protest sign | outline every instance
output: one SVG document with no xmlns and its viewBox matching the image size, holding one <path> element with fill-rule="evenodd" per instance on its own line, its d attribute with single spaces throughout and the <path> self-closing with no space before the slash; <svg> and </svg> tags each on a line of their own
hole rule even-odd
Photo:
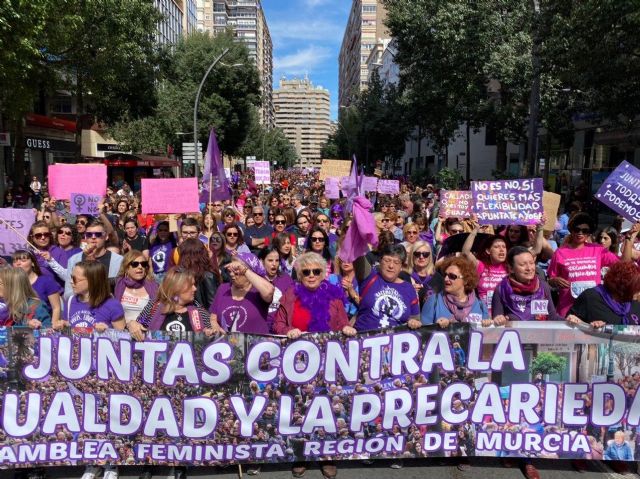
<svg viewBox="0 0 640 479">
<path fill-rule="evenodd" d="M 469 218 L 472 214 L 472 210 L 473 196 L 471 191 L 442 190 L 440 197 L 440 214 L 447 218 Z"/>
<path fill-rule="evenodd" d="M 557 218 L 560 206 L 561 200 L 561 195 L 545 191 L 543 193 L 543 209 L 546 216 L 546 222 L 543 228 L 547 231 L 555 231 L 556 227 Z"/>
<path fill-rule="evenodd" d="M 258 185 L 264 184 L 268 185 L 271 184 L 270 163 L 267 161 L 256 161 L 254 166 L 255 176 L 255 183 Z"/>
<path fill-rule="evenodd" d="M 100 213 L 98 206 L 103 198 L 102 196 L 82 193 L 72 193 L 70 199 L 70 212 L 74 215 L 85 214 L 94 216 L 98 216 Z"/>
<path fill-rule="evenodd" d="M 165 213 L 187 213 L 199 211 L 198 184 L 196 178 L 166 179 L 142 179 L 142 214 Z"/>
<path fill-rule="evenodd" d="M 543 213 L 543 183 L 541 177 L 532 179 L 518 179 L 494 181 L 479 181 L 471 182 L 471 190 L 473 194 L 473 213 L 477 215 L 478 221 L 481 225 L 530 225 L 539 223 Z"/>
<path fill-rule="evenodd" d="M 507 451 L 533 458 L 575 458 L 591 452 L 589 424 L 598 431 L 614 426 L 630 433 L 640 424 L 640 396 L 625 364 L 640 353 L 637 327 L 616 327 L 612 336 L 558 322 L 516 321 L 503 328 L 486 328 L 456 321 L 447 329 L 429 325 L 412 332 L 404 328 L 366 332 L 352 338 L 338 333 L 309 333 L 299 339 L 231 333 L 222 340 L 188 332 L 152 332 L 147 341 L 131 342 L 127 333 L 111 330 L 102 335 L 86 331 L 70 336 L 50 330 L 8 329 L 0 337 L 0 350 L 12 371 L 0 377 L 3 437 L 0 441 L 0 464 L 6 467 L 64 464 L 67 459 L 79 464 L 180 464 L 248 463 L 436 457 L 445 457 L 464 449 L 468 456 L 503 456 Z M 612 382 L 591 383 L 588 379 L 608 373 L 609 347 L 616 351 Z M 58 442 L 49 439 L 62 429 L 72 434 Z M 609 445 L 597 434 L 595 446 L 606 449 Z M 513 428 L 523 422 L 541 427 Z M 117 447 L 123 440 L 133 447 Z M 624 391 L 617 383 L 631 384 Z M 548 346 L 562 344 L 560 351 Z"/>
<path fill-rule="evenodd" d="M 363 179 L 362 184 L 362 188 L 364 192 L 376 192 L 377 190 L 378 182 L 378 178 L 365 176 Z"/>
<path fill-rule="evenodd" d="M 399 180 L 383 180 L 378 180 L 377 189 L 378 193 L 383 194 L 388 194 L 390 195 L 399 194 Z"/>
<path fill-rule="evenodd" d="M 107 169 L 106 165 L 100 164 L 55 164 L 48 167 L 48 174 L 49 194 L 53 197 L 59 200 L 69 200 L 72 193 L 82 193 L 105 196 L 107 183 Z"/>
<path fill-rule="evenodd" d="M 28 245 L 24 239 L 28 237 L 30 229 L 35 220 L 33 210 L 26 209 L 0 208 L 0 255 L 4 256 L 13 254 L 16 250 L 27 249 Z"/>
<path fill-rule="evenodd" d="M 323 159 L 322 162 L 319 175 L 319 180 L 323 181 L 329 177 L 341 178 L 341 177 L 350 175 L 351 169 L 351 160 L 337 160 Z"/>
<path fill-rule="evenodd" d="M 329 199 L 339 199 L 340 195 L 339 178 L 330 177 L 325 179 L 324 183 L 325 189 L 325 196 Z"/>
<path fill-rule="evenodd" d="M 621 215 L 625 218 L 633 222 L 640 221 L 640 170 L 624 160 L 611 174 L 604 182 L 596 194 L 596 198 L 604 204 Z"/>
</svg>

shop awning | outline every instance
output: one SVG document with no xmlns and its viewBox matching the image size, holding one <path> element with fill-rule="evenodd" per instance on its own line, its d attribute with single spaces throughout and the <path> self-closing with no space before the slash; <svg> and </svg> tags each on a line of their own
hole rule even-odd
<svg viewBox="0 0 640 479">
<path fill-rule="evenodd" d="M 105 156 L 103 162 L 108 166 L 131 167 L 151 167 L 155 168 L 172 167 L 179 167 L 180 165 L 177 160 L 167 157 L 142 154 L 132 154 L 118 153 Z"/>
</svg>

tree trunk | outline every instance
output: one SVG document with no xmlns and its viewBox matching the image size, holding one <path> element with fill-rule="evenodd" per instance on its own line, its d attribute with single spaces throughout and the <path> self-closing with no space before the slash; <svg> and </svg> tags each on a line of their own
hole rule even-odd
<svg viewBox="0 0 640 479">
<path fill-rule="evenodd" d="M 497 147 L 496 154 L 496 171 L 503 172 L 507 172 L 507 141 L 504 139 L 498 138 L 496 142 Z"/>
</svg>

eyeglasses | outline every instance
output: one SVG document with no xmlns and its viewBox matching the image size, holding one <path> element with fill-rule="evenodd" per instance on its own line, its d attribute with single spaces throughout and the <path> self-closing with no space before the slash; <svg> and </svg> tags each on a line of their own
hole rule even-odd
<svg viewBox="0 0 640 479">
<path fill-rule="evenodd" d="M 181 234 L 184 237 L 195 237 L 198 235 L 198 231 L 182 231 Z"/>
<path fill-rule="evenodd" d="M 213 206 L 216 207 L 222 207 L 223 205 L 219 203 L 214 203 Z"/>
<path fill-rule="evenodd" d="M 51 233 L 49 232 L 45 233 L 37 233 L 33 234 L 33 237 L 36 239 L 42 240 L 43 239 L 49 238 L 51 237 Z"/>
<path fill-rule="evenodd" d="M 259 216 L 263 216 L 265 214 L 262 212 L 254 212 L 253 215 L 255 217 Z"/>
<path fill-rule="evenodd" d="M 232 213 L 227 213 L 223 216 L 228 217 L 233 217 L 236 216 Z"/>
<path fill-rule="evenodd" d="M 304 277 L 308 277 L 312 275 L 315 276 L 320 276 L 322 272 L 322 269 L 318 268 L 313 268 L 315 269 L 304 269 L 302 270 L 302 274 Z"/>
<path fill-rule="evenodd" d="M 217 243 L 221 243 L 222 242 L 222 238 L 217 236 L 213 237 L 212 236 L 210 240 L 213 244 L 213 242 Z"/>
<path fill-rule="evenodd" d="M 145 260 L 146 261 L 133 261 L 129 263 L 130 267 L 136 268 L 141 266 L 142 267 L 146 270 L 149 266 L 149 262 Z"/>
<path fill-rule="evenodd" d="M 381 221 L 384 223 L 392 221 L 390 220 L 392 219 L 385 218 L 384 217 Z"/>
<path fill-rule="evenodd" d="M 326 240 L 322 237 L 312 237 L 310 238 L 311 242 L 320 243 L 324 243 L 325 241 Z"/>
<path fill-rule="evenodd" d="M 225 236 L 230 237 L 238 237 L 239 235 L 238 233 L 234 232 L 227 232 L 225 235 Z"/>
<path fill-rule="evenodd" d="M 77 221 L 77 224 L 82 226 L 86 226 L 87 225 L 87 221 Z"/>
<path fill-rule="evenodd" d="M 586 228 L 574 227 L 572 230 L 574 233 L 579 234 L 587 235 L 591 233 L 591 232 L 590 228 Z"/>
<path fill-rule="evenodd" d="M 284 220 L 276 220 L 274 223 L 274 224 L 279 225 L 286 225 L 286 221 Z"/>
<path fill-rule="evenodd" d="M 463 233 L 464 230 L 462 229 L 451 229 L 450 231 L 449 229 L 451 235 Z"/>
<path fill-rule="evenodd" d="M 317 219 L 317 222 L 320 223 L 329 223 L 330 221 L 329 219 L 325 219 L 321 218 L 323 219 Z"/>
<path fill-rule="evenodd" d="M 427 251 L 417 251 L 413 253 L 413 256 L 416 258 L 425 258 L 425 259 L 430 257 L 431 253 Z"/>
<path fill-rule="evenodd" d="M 70 231 L 60 230 L 59 232 L 58 230 L 58 235 L 62 235 L 71 236 L 72 234 L 72 232 Z"/>
<path fill-rule="evenodd" d="M 43 219 L 48 220 L 52 219 L 51 218 L 51 216 L 49 215 L 45 215 L 44 214 Z"/>
<path fill-rule="evenodd" d="M 407 231 L 407 235 L 416 235 L 419 233 L 416 231 Z"/>
<path fill-rule="evenodd" d="M 457 275 L 453 273 L 445 273 L 445 275 L 444 276 L 452 281 L 456 281 L 457 279 L 461 279 L 464 277 L 461 275 Z"/>
<path fill-rule="evenodd" d="M 86 280 L 86 278 L 77 278 L 77 277 L 72 275 L 71 278 L 71 282 L 73 283 L 77 283 L 77 282 Z"/>
<path fill-rule="evenodd" d="M 104 232 L 85 232 L 84 234 L 84 238 L 86 239 L 93 238 L 101 238 L 104 236 Z"/>
</svg>

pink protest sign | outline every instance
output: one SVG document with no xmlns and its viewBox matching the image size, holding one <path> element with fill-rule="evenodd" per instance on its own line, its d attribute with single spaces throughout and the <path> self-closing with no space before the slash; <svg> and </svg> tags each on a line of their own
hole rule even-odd
<svg viewBox="0 0 640 479">
<path fill-rule="evenodd" d="M 472 216 L 473 195 L 471 191 L 464 191 L 444 190 L 441 192 L 440 205 L 440 214 L 448 218 L 468 218 Z"/>
<path fill-rule="evenodd" d="M 49 192 L 51 196 L 57 199 L 63 199 L 67 200 L 71 198 L 72 193 L 88 194 L 104 196 L 106 194 L 107 178 L 107 169 L 106 165 L 100 164 L 56 164 L 48 166 L 48 176 Z"/>
<path fill-rule="evenodd" d="M 375 192 L 377 191 L 378 183 L 378 178 L 365 176 L 363 179 L 362 184 L 362 190 L 365 192 Z"/>
<path fill-rule="evenodd" d="M 142 179 L 142 214 L 165 213 L 190 213 L 199 211 L 199 199 L 198 184 L 196 178 L 183 178 L 179 179 Z"/>
<path fill-rule="evenodd" d="M 329 199 L 339 199 L 340 195 L 339 182 L 338 178 L 328 177 L 324 180 L 325 186 L 325 196 Z"/>
<path fill-rule="evenodd" d="M 387 194 L 391 195 L 395 194 L 399 194 L 399 180 L 379 180 L 378 182 L 377 189 L 378 193 L 383 194 Z"/>
<path fill-rule="evenodd" d="M 258 185 L 264 184 L 268 185 L 271 184 L 270 167 L 270 163 L 267 161 L 255 161 L 254 169 L 255 173 L 255 183 Z"/>
</svg>

